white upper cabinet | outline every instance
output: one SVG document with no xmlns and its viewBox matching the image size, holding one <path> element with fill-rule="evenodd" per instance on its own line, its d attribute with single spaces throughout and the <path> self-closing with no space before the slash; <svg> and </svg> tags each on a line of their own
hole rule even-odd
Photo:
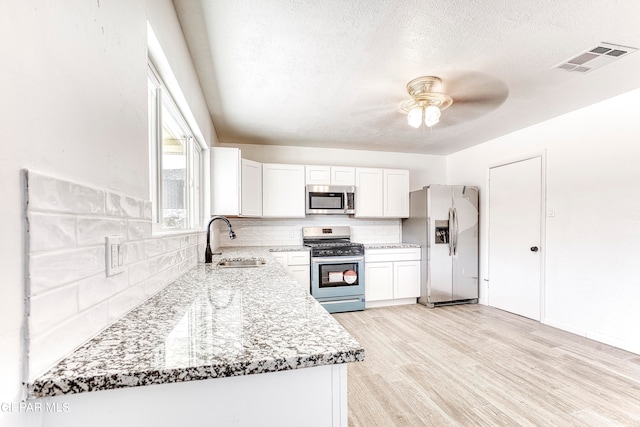
<svg viewBox="0 0 640 427">
<path fill-rule="evenodd" d="M 305 168 L 306 181 L 306 185 L 331 185 L 331 166 L 311 165 L 306 165 Z"/>
<path fill-rule="evenodd" d="M 409 216 L 409 170 L 366 168 L 356 168 L 356 217 L 388 217 L 401 218 Z"/>
<path fill-rule="evenodd" d="M 262 164 L 241 158 L 241 149 L 226 147 L 212 147 L 211 152 L 211 189 L 212 215 L 259 217 L 262 215 Z"/>
<path fill-rule="evenodd" d="M 409 170 L 383 169 L 384 183 L 384 206 L 383 213 L 385 217 L 405 218 L 409 216 Z"/>
<path fill-rule="evenodd" d="M 275 217 L 286 218 L 299 217 L 301 218 L 305 216 L 305 167 L 302 165 L 274 164 L 264 163 L 262 168 L 263 176 L 263 217 Z"/>
<path fill-rule="evenodd" d="M 356 185 L 355 167 L 349 167 L 331 166 L 331 185 L 335 185 L 352 186 Z"/>
<path fill-rule="evenodd" d="M 355 167 L 328 166 L 316 165 L 305 165 L 306 185 L 335 185 L 354 186 L 356 181 L 355 176 Z"/>
<path fill-rule="evenodd" d="M 215 215 L 237 216 L 240 215 L 240 200 L 241 176 L 240 172 L 241 154 L 239 148 L 215 147 L 211 147 L 211 213 Z"/>
<path fill-rule="evenodd" d="M 305 216 L 305 185 L 333 185 L 356 186 L 356 217 L 367 218 L 380 218 L 384 217 L 403 218 L 409 216 L 409 171 L 397 169 L 363 168 L 315 165 L 265 164 L 241 158 L 241 149 L 226 147 L 212 147 L 211 152 L 211 167 L 212 175 L 211 186 L 212 214 L 217 215 L 250 217 L 301 218 Z"/>
<path fill-rule="evenodd" d="M 249 217 L 262 217 L 262 165 L 261 163 L 245 159 L 241 159 L 241 215 Z"/>
<path fill-rule="evenodd" d="M 383 170 L 375 168 L 355 168 L 356 180 L 356 217 L 383 217 Z"/>
</svg>

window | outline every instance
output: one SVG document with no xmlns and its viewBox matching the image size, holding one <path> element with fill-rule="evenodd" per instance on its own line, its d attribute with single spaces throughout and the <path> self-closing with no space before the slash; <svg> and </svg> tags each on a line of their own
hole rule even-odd
<svg viewBox="0 0 640 427">
<path fill-rule="evenodd" d="M 153 221 L 165 228 L 174 228 L 179 229 L 200 227 L 202 223 L 202 193 L 201 189 L 202 175 L 202 148 L 151 63 L 149 67 L 148 92 L 149 121 L 151 196 L 153 207 Z"/>
</svg>

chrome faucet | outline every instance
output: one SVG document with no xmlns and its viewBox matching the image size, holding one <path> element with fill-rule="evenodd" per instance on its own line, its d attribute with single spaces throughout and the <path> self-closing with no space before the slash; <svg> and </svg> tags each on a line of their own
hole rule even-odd
<svg viewBox="0 0 640 427">
<path fill-rule="evenodd" d="M 205 263 L 212 263 L 212 251 L 210 245 L 210 231 L 211 225 L 214 221 L 219 219 L 224 221 L 227 224 L 229 232 L 229 238 L 232 240 L 236 238 L 236 236 L 229 221 L 226 217 L 218 215 L 220 216 L 214 216 L 209 222 L 207 226 L 206 242 L 205 257 Z"/>
</svg>

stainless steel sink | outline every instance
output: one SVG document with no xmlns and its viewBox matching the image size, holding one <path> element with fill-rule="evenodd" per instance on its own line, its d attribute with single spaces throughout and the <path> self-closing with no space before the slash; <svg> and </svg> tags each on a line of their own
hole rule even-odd
<svg viewBox="0 0 640 427">
<path fill-rule="evenodd" d="M 266 265 L 266 261 L 262 258 L 240 258 L 226 259 L 226 258 L 220 260 L 217 265 L 224 268 L 233 268 L 254 267 L 258 267 Z"/>
</svg>

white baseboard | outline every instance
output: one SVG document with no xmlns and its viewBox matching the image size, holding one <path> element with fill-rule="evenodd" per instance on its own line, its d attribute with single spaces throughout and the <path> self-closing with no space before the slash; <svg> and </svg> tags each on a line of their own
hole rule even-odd
<svg viewBox="0 0 640 427">
<path fill-rule="evenodd" d="M 392 306 L 412 304 L 417 304 L 417 298 L 406 298 L 402 299 L 398 299 L 378 301 L 365 301 L 365 308 L 372 308 Z"/>
</svg>

